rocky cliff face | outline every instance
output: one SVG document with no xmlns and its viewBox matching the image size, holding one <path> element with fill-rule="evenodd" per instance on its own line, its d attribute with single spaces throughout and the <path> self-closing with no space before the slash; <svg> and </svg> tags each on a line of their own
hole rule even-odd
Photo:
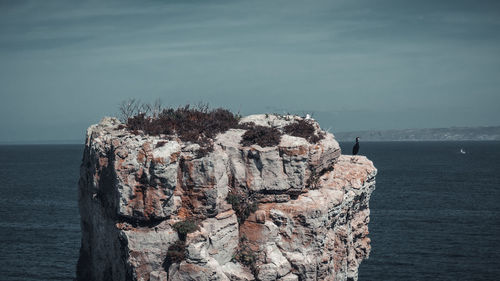
<svg viewBox="0 0 500 281">
<path fill-rule="evenodd" d="M 324 134 L 324 138 L 312 144 L 304 138 L 283 134 L 278 146 L 264 147 L 257 145 L 243 146 L 240 142 L 245 129 L 230 129 L 213 139 L 213 152 L 198 154 L 199 145 L 182 141 L 174 136 L 148 136 L 139 132 L 131 133 L 115 118 L 106 118 L 88 129 L 79 185 L 79 204 L 81 216 L 82 242 L 77 270 L 77 280 L 325 280 L 356 280 L 359 263 L 370 254 L 370 241 L 368 237 L 369 199 L 375 187 L 376 170 L 371 161 L 362 156 L 353 157 L 341 155 L 339 146 L 332 134 L 324 132 L 312 121 L 317 134 Z M 240 119 L 240 124 L 246 123 L 280 128 L 303 119 L 293 116 L 253 115 Z"/>
</svg>

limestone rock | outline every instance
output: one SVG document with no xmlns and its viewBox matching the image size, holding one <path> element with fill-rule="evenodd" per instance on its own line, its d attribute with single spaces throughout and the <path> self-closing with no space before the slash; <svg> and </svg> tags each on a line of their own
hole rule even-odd
<svg viewBox="0 0 500 281">
<path fill-rule="evenodd" d="M 223 265 L 222 269 L 224 273 L 230 280 L 235 281 L 251 281 L 255 280 L 255 279 L 254 275 L 250 272 L 250 270 L 244 267 L 241 264 L 237 263 L 229 262 Z"/>
<path fill-rule="evenodd" d="M 203 155 L 198 154 L 199 145 L 182 141 L 175 135 L 154 136 L 130 132 L 116 118 L 105 118 L 99 123 L 88 128 L 79 181 L 79 205 L 81 217 L 82 241 L 77 270 L 77 280 L 283 280 L 356 280 L 359 263 L 370 254 L 370 241 L 368 237 L 369 205 L 370 196 L 375 187 L 376 170 L 371 161 L 362 156 L 340 156 L 340 148 L 332 134 L 322 131 L 316 122 L 311 121 L 317 133 L 324 134 L 324 138 L 313 144 L 304 138 L 283 134 L 278 146 L 262 147 L 258 145 L 242 146 L 240 142 L 245 129 L 230 129 L 213 138 L 213 151 Z M 303 118 L 295 116 L 253 115 L 241 118 L 240 122 L 281 129 Z M 239 194 L 242 206 L 247 206 L 248 217 L 228 201 L 229 194 Z M 179 221 L 195 227 L 186 233 L 179 229 Z"/>
</svg>

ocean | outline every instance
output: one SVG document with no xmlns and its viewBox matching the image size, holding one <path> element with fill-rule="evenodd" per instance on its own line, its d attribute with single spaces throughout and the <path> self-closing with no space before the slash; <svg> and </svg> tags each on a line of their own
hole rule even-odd
<svg viewBox="0 0 500 281">
<path fill-rule="evenodd" d="M 362 262 L 359 271 L 359 280 L 375 281 L 406 280 L 497 280 L 500 275 L 500 142 L 361 142 L 360 154 L 368 156 L 378 169 L 377 186 L 370 200 L 371 220 L 369 225 L 372 251 L 369 259 Z M 0 280 L 70 280 L 74 278 L 80 243 L 80 230 L 77 197 L 79 167 L 83 151 L 83 145 L 20 145 L 16 146 L 0 146 L 0 276 Z M 344 154 L 350 154 L 352 143 L 341 143 Z M 462 147 L 467 154 L 459 153 Z"/>
</svg>

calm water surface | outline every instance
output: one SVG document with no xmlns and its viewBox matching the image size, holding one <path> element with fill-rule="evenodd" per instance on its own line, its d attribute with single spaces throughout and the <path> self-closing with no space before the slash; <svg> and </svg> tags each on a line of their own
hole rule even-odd
<svg viewBox="0 0 500 281">
<path fill-rule="evenodd" d="M 2 196 L 0 198 L 0 280 L 71 280 L 75 275 L 75 268 L 79 250 L 80 238 L 79 216 L 77 202 L 77 184 L 79 176 L 79 167 L 83 151 L 83 145 L 45 145 L 41 146 L 0 146 L 0 187 Z"/>
<path fill-rule="evenodd" d="M 360 280 L 498 280 L 500 270 L 500 142 L 378 143 L 361 142 L 361 153 L 373 160 L 379 171 L 377 178 L 377 187 L 370 202 L 371 211 L 370 234 L 372 241 L 372 253 L 370 259 L 363 262 L 360 267 Z M 77 203 L 77 184 L 83 145 L 45 145 L 41 146 L 0 146 L 0 191 L 0 280 L 70 280 L 74 277 L 80 242 L 80 230 Z M 349 154 L 353 143 L 341 143 L 343 150 Z M 464 155 L 459 152 L 461 147 L 468 152 Z"/>
<path fill-rule="evenodd" d="M 378 170 L 377 185 L 370 202 L 371 216 L 370 228 L 372 243 L 372 255 L 360 265 L 359 280 L 500 280 L 500 142 L 411 142 L 397 143 L 378 143 L 362 143 L 361 152 L 373 160 Z M 350 152 L 352 144 L 341 143 L 343 151 Z M 464 148 L 466 154 L 460 154 L 460 148 Z"/>
</svg>

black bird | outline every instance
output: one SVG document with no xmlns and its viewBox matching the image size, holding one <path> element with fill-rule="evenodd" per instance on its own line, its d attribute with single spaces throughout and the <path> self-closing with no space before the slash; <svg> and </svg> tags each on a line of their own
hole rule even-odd
<svg viewBox="0 0 500 281">
<path fill-rule="evenodd" d="M 352 155 L 356 155 L 358 154 L 360 145 L 359 144 L 359 137 L 356 137 L 356 142 L 354 146 L 353 147 L 352 151 Z"/>
</svg>

